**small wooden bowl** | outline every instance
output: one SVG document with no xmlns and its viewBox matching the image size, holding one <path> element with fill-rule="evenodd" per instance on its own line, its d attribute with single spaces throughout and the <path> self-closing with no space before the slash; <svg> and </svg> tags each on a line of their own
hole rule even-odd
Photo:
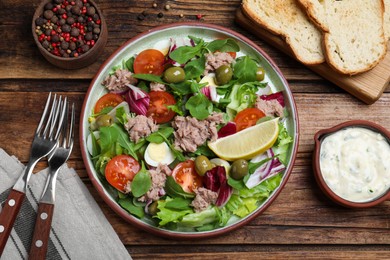
<svg viewBox="0 0 390 260">
<path fill-rule="evenodd" d="M 328 129 L 324 129 L 317 132 L 314 137 L 315 145 L 313 156 L 313 165 L 314 175 L 317 183 L 322 191 L 334 202 L 345 207 L 352 208 L 366 208 L 374 206 L 379 204 L 387 200 L 390 200 L 390 188 L 382 195 L 370 201 L 364 202 L 355 202 L 344 199 L 337 195 L 327 184 L 322 174 L 320 166 L 320 154 L 322 141 L 329 135 L 338 131 L 345 128 L 352 127 L 361 127 L 369 129 L 379 133 L 383 135 L 387 140 L 390 144 L 390 132 L 383 127 L 379 125 L 369 121 L 363 120 L 352 120 L 340 124 Z"/>
<path fill-rule="evenodd" d="M 85 67 L 91 64 L 96 61 L 99 56 L 103 53 L 105 46 L 107 42 L 108 34 L 106 22 L 100 10 L 97 6 L 92 0 L 87 1 L 93 6 L 94 6 L 100 18 L 101 22 L 100 27 L 101 31 L 100 32 L 99 37 L 96 41 L 95 45 L 86 52 L 81 55 L 77 57 L 68 57 L 70 58 L 60 57 L 55 55 L 46 50 L 38 39 L 37 33 L 35 32 L 36 28 L 35 20 L 44 13 L 44 6 L 48 3 L 53 1 L 51 0 L 43 0 L 39 5 L 36 10 L 33 17 L 32 24 L 32 32 L 34 40 L 39 50 L 46 60 L 52 64 L 58 67 L 65 69 L 77 69 Z"/>
</svg>

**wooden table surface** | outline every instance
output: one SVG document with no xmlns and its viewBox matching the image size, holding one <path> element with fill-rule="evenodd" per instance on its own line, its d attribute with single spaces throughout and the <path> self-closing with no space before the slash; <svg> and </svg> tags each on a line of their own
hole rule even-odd
<svg viewBox="0 0 390 260">
<path fill-rule="evenodd" d="M 43 58 L 34 44 L 31 31 L 31 19 L 39 1 L 1 0 L 0 5 L 0 147 L 10 154 L 17 156 L 22 162 L 26 163 L 32 138 L 47 95 L 49 91 L 64 94 L 76 103 L 78 116 L 90 81 L 100 66 L 115 50 L 129 39 L 140 33 L 159 25 L 182 21 L 197 21 L 225 26 L 243 34 L 263 48 L 276 63 L 287 79 L 293 92 L 298 111 L 300 124 L 300 141 L 298 154 L 291 177 L 279 196 L 265 212 L 247 225 L 226 235 L 208 239 L 181 241 L 157 237 L 136 228 L 125 222 L 110 209 L 99 196 L 88 178 L 81 156 L 78 139 L 69 162 L 70 167 L 74 167 L 96 200 L 131 255 L 135 259 L 170 259 L 177 257 L 188 259 L 238 259 L 321 258 L 390 259 L 390 201 L 369 209 L 357 210 L 346 209 L 333 204 L 321 192 L 314 181 L 311 160 L 313 149 L 313 137 L 316 131 L 352 119 L 366 119 L 380 124 L 390 130 L 390 87 L 374 105 L 367 105 L 337 87 L 242 28 L 234 23 L 235 12 L 240 5 L 240 0 L 198 0 L 156 1 L 157 8 L 151 7 L 154 1 L 142 0 L 135 1 L 123 0 L 108 1 L 96 0 L 107 21 L 109 34 L 108 42 L 103 55 L 91 66 L 78 70 L 64 70 L 53 67 Z M 40 163 L 37 170 L 47 167 L 45 163 Z M 143 11 L 146 15 L 143 20 L 138 17 Z M 169 10 L 164 9 L 165 4 L 171 5 Z M 159 19 L 157 13 L 162 13 L 163 17 Z M 196 14 L 201 14 L 202 18 L 198 20 Z"/>
</svg>

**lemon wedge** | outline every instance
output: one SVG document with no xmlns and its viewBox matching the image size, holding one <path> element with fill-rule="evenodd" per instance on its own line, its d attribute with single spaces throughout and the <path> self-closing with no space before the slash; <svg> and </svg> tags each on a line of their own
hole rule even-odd
<svg viewBox="0 0 390 260">
<path fill-rule="evenodd" d="M 221 158 L 226 160 L 231 161 L 242 158 L 243 159 L 250 159 L 259 154 L 264 152 L 268 149 L 271 148 L 277 139 L 279 130 L 278 125 L 279 117 L 271 120 L 261 123 L 238 132 L 232 135 L 227 136 L 219 139 L 213 142 L 208 142 L 209 148 L 217 155 Z"/>
</svg>

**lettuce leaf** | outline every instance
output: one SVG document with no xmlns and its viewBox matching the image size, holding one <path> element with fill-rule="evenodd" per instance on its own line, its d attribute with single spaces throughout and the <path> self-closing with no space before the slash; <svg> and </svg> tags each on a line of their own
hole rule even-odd
<svg viewBox="0 0 390 260">
<path fill-rule="evenodd" d="M 168 203 L 168 207 L 167 208 L 167 203 L 171 202 L 171 204 L 174 199 L 168 197 L 167 196 L 165 200 L 159 200 L 158 202 L 158 206 L 157 206 L 159 210 L 157 213 L 156 218 L 160 219 L 159 223 L 160 227 L 172 222 L 175 223 L 181 222 L 179 221 L 186 215 L 193 213 L 193 210 L 191 209 L 184 210 L 180 209 L 170 208 Z"/>
<path fill-rule="evenodd" d="M 219 221 L 219 215 L 217 209 L 214 207 L 212 207 L 198 213 L 192 213 L 184 216 L 182 220 L 177 224 L 183 227 L 190 227 L 194 228 L 203 226 L 212 223 Z"/>
<path fill-rule="evenodd" d="M 278 137 L 273 147 L 272 148 L 276 156 L 282 164 L 286 165 L 287 163 L 287 158 L 290 145 L 293 141 L 293 137 L 289 135 L 286 128 L 285 127 L 282 123 L 279 123 L 279 132 Z"/>
</svg>

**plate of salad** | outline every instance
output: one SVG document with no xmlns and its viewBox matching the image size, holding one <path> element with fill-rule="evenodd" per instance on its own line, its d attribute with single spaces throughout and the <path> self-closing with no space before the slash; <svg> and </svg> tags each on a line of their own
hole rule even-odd
<svg viewBox="0 0 390 260">
<path fill-rule="evenodd" d="M 296 157 L 298 142 L 298 118 L 294 100 L 286 80 L 271 58 L 254 43 L 238 33 L 219 26 L 200 23 L 178 23 L 158 27 L 132 38 L 111 55 L 101 68 L 91 83 L 84 102 L 81 115 L 80 140 L 82 154 L 90 179 L 100 195 L 111 208 L 125 220 L 140 228 L 158 235 L 174 238 L 191 238 L 215 236 L 236 229 L 261 214 L 276 198 L 288 180 Z"/>
</svg>

